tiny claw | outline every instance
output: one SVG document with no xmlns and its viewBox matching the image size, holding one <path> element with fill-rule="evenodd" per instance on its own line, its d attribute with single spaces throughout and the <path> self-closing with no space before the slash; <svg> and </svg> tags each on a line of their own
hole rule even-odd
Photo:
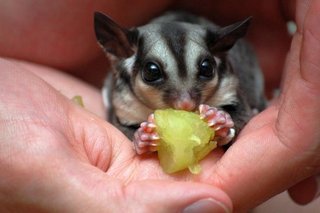
<svg viewBox="0 0 320 213">
<path fill-rule="evenodd" d="M 154 123 L 154 113 L 153 113 L 149 115 L 147 121 L 150 123 Z"/>
<path fill-rule="evenodd" d="M 156 125 L 153 123 L 148 123 L 147 126 L 149 128 L 154 128 L 152 129 L 156 128 Z"/>
<path fill-rule="evenodd" d="M 204 114 L 200 114 L 200 119 L 202 119 L 202 121 L 205 117 L 205 115 Z"/>
<path fill-rule="evenodd" d="M 205 113 L 205 117 L 207 118 L 211 117 L 217 113 L 215 110 L 211 109 L 210 109 Z"/>
<path fill-rule="evenodd" d="M 200 105 L 199 108 L 200 119 L 204 119 L 208 121 L 209 120 L 214 117 L 216 117 L 216 114 L 219 113 L 218 109 L 214 107 L 211 107 L 207 105 Z"/>
<path fill-rule="evenodd" d="M 206 113 L 209 107 L 209 106 L 204 104 L 200 104 L 199 107 L 199 111 L 200 119 L 204 119 L 206 117 L 205 113 Z"/>
<path fill-rule="evenodd" d="M 140 135 L 140 139 L 143 141 L 150 141 L 159 140 L 160 138 L 157 133 L 143 133 Z"/>
<path fill-rule="evenodd" d="M 220 128 L 215 130 L 216 132 L 216 134 L 214 134 L 218 137 L 222 137 L 220 138 L 225 137 L 229 134 L 230 129 L 228 128 L 220 127 Z"/>
<path fill-rule="evenodd" d="M 219 136 L 217 136 L 218 140 L 216 141 L 218 141 L 218 145 L 221 146 L 225 145 L 232 141 L 235 136 L 236 132 L 234 128 L 230 128 L 226 133 L 227 134 L 223 137 Z"/>
<path fill-rule="evenodd" d="M 144 122 L 142 123 L 141 123 L 140 127 L 147 133 L 152 133 L 156 127 L 157 126 L 153 123 L 149 122 Z"/>
<path fill-rule="evenodd" d="M 215 126 L 218 124 L 226 124 L 227 120 L 224 115 L 223 112 L 219 111 L 213 116 L 213 117 L 208 119 L 208 124 L 210 127 Z"/>
<path fill-rule="evenodd" d="M 153 133 L 151 136 L 151 140 L 155 141 L 160 139 L 159 135 L 157 133 Z"/>
</svg>

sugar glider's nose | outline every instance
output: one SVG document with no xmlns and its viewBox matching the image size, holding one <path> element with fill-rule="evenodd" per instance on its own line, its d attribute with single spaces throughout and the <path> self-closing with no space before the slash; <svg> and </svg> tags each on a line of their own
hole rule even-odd
<svg viewBox="0 0 320 213">
<path fill-rule="evenodd" d="M 196 105 L 195 101 L 192 99 L 189 93 L 190 92 L 184 92 L 180 94 L 178 98 L 174 101 L 173 106 L 176 109 L 189 111 L 193 111 L 195 109 Z"/>
</svg>

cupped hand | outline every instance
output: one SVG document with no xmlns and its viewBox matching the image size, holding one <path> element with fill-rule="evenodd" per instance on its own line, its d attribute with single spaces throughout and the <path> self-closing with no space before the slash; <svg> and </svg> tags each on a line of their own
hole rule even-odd
<svg viewBox="0 0 320 213">
<path fill-rule="evenodd" d="M 293 199 L 301 203 L 307 203 L 314 198 L 317 187 L 313 176 L 319 172 L 320 159 L 319 155 L 320 147 L 320 129 L 319 113 L 320 101 L 319 95 L 320 87 L 319 83 L 320 77 L 320 62 L 319 58 L 320 48 L 320 31 L 316 24 L 320 21 L 319 13 L 320 1 L 298 1 L 296 11 L 296 21 L 298 29 L 292 40 L 291 48 L 287 57 L 281 95 L 264 111 L 251 120 L 243 130 L 235 144 L 231 147 L 217 163 L 216 168 L 208 177 L 214 185 L 219 186 L 228 193 L 234 204 L 234 209 L 239 211 L 247 209 L 281 191 L 295 185 L 290 191 Z"/>
<path fill-rule="evenodd" d="M 206 211 L 222 212 L 231 211 L 232 205 L 228 196 L 221 190 L 211 185 L 195 181 L 186 181 L 189 176 L 172 177 L 164 174 L 155 158 L 145 159 L 136 156 L 131 143 L 118 131 L 102 119 L 73 103 L 59 92 L 31 72 L 24 70 L 25 66 L 6 60 L 0 60 L 1 69 L 0 112 L 0 196 L 0 212 L 148 212 L 179 212 L 185 209 L 188 212 L 202 212 Z"/>
<path fill-rule="evenodd" d="M 230 209 L 230 200 L 219 188 L 226 192 L 231 197 L 235 211 L 246 210 L 301 181 L 292 191 L 306 192 L 297 186 L 303 186 L 319 172 L 319 111 L 320 103 L 319 94 L 320 66 L 318 58 L 320 43 L 320 31 L 316 28 L 320 20 L 316 12 L 320 10 L 320 1 L 305 0 L 297 2 L 296 19 L 298 30 L 293 39 L 290 51 L 287 58 L 281 96 L 264 111 L 249 122 L 234 145 L 222 156 L 222 150 L 215 151 L 202 162 L 203 172 L 198 177 L 183 173 L 171 176 L 164 174 L 153 155 L 145 158 L 135 156 L 130 143 L 123 135 L 99 118 L 72 104 L 55 90 L 37 78 L 22 71 L 2 70 L 0 98 L 1 133 L 0 166 L 2 170 L 0 181 L 1 192 L 6 192 L 0 198 L 4 208 L 11 209 L 20 207 L 29 210 L 71 210 L 75 211 L 98 210 L 119 210 L 144 211 L 179 210 L 199 200 L 210 198 Z"/>
</svg>

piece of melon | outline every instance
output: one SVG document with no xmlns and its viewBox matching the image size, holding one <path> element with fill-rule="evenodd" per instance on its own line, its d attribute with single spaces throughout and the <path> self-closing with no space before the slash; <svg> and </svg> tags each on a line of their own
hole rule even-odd
<svg viewBox="0 0 320 213">
<path fill-rule="evenodd" d="M 84 107 L 84 103 L 82 97 L 82 96 L 77 95 L 73 97 L 72 98 L 71 100 L 76 104 L 82 107 Z"/>
<path fill-rule="evenodd" d="M 166 173 L 173 173 L 188 168 L 191 173 L 198 174 L 202 167 L 197 163 L 213 150 L 217 145 L 217 143 L 211 140 L 214 136 L 214 131 L 210 128 L 206 122 L 202 120 L 198 114 L 181 110 L 167 109 L 162 110 L 156 110 L 154 114 L 155 118 L 156 129 L 160 137 L 160 143 L 158 149 L 158 155 L 161 166 Z"/>
</svg>

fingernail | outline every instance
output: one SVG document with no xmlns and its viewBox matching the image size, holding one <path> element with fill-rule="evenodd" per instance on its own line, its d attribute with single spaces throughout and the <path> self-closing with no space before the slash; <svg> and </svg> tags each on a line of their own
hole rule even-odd
<svg viewBox="0 0 320 213">
<path fill-rule="evenodd" d="M 183 210 L 183 213 L 200 213 L 198 212 L 205 213 L 229 213 L 231 212 L 224 204 L 213 199 L 209 198 L 210 199 L 203 199 L 196 202 L 187 207 Z"/>
</svg>

